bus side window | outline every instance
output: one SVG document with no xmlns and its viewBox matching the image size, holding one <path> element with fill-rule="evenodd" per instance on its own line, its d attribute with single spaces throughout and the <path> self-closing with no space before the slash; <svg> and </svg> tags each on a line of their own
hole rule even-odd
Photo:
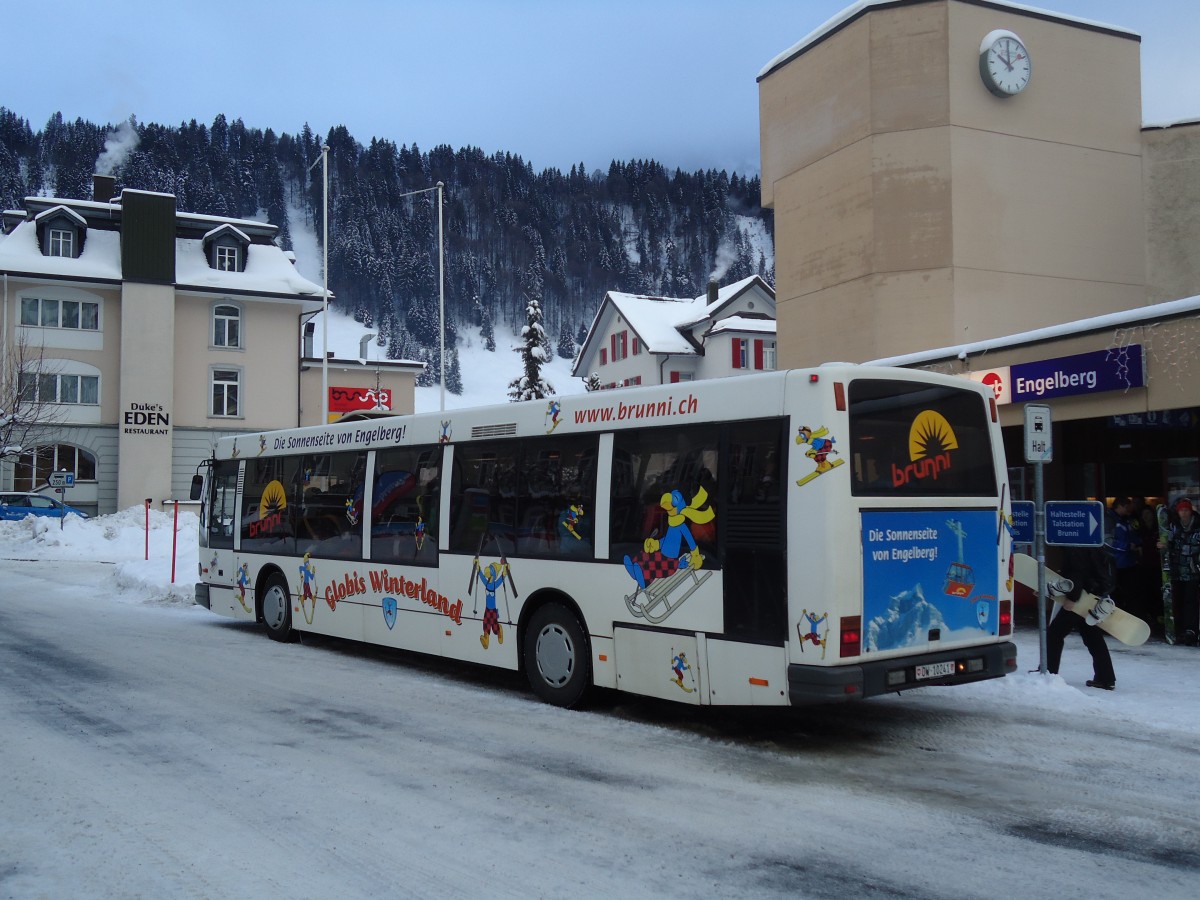
<svg viewBox="0 0 1200 900">
<path fill-rule="evenodd" d="M 366 457 L 365 451 L 305 456 L 296 477 L 298 510 L 295 514 L 298 540 L 297 552 L 320 557 L 348 559 L 360 558 L 362 553 L 362 515 Z"/>
<path fill-rule="evenodd" d="M 456 552 L 498 557 L 515 551 L 514 543 L 520 524 L 517 516 L 519 441 L 498 441 L 460 444 L 456 447 L 454 480 L 451 499 L 452 519 L 451 549 Z"/>
<path fill-rule="evenodd" d="M 661 570 L 658 558 L 668 559 L 668 568 L 687 556 L 691 566 L 697 552 L 702 568 L 718 568 L 720 564 L 717 542 L 719 520 L 717 480 L 720 430 L 715 426 L 702 426 L 643 429 L 616 433 L 614 444 L 614 499 L 610 525 L 610 550 L 613 561 L 625 561 L 626 567 L 646 565 Z"/>
<path fill-rule="evenodd" d="M 579 558 L 594 555 L 593 525 L 595 498 L 595 461 L 599 439 L 589 436 L 557 436 L 528 442 L 524 456 L 525 477 L 519 504 L 522 518 L 517 552 L 532 555 Z"/>
<path fill-rule="evenodd" d="M 266 457 L 246 461 L 246 476 L 244 481 L 241 529 L 241 549 L 249 551 L 294 554 L 295 548 L 293 517 L 298 513 L 293 488 L 300 465 L 300 459 L 296 457 Z"/>
<path fill-rule="evenodd" d="M 372 540 L 371 557 L 373 561 L 422 565 L 435 565 L 438 558 L 437 516 L 439 501 L 438 486 L 440 482 L 441 447 L 432 450 L 415 448 L 395 448 L 377 452 L 373 494 L 370 513 Z"/>
</svg>

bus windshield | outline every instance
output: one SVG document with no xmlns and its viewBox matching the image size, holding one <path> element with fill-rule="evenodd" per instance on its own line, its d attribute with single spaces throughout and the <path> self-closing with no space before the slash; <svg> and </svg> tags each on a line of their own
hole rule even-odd
<svg viewBox="0 0 1200 900">
<path fill-rule="evenodd" d="M 849 385 L 849 413 L 852 468 L 851 492 L 855 496 L 950 497 L 995 497 L 997 484 L 986 403 L 977 392 L 948 386 L 860 378 Z"/>
</svg>

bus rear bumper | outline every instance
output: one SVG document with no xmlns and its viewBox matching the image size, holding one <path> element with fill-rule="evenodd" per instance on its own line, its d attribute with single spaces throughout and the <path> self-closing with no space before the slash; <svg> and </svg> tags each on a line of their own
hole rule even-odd
<svg viewBox="0 0 1200 900">
<path fill-rule="evenodd" d="M 814 666 L 791 664 L 788 668 L 789 700 L 792 705 L 802 705 L 845 702 L 932 685 L 956 685 L 1000 677 L 1016 670 L 1017 649 L 1014 643 L 1007 641 L 1003 643 L 839 666 Z M 927 672 L 918 672 L 918 667 L 930 668 L 947 663 L 953 664 L 951 673 L 927 676 Z"/>
<path fill-rule="evenodd" d="M 202 606 L 207 609 L 211 609 L 210 601 L 209 586 L 203 583 L 195 583 L 194 604 Z"/>
</svg>

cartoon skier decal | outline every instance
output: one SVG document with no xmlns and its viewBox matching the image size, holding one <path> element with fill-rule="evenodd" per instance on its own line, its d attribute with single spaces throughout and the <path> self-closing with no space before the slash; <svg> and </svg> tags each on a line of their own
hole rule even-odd
<svg viewBox="0 0 1200 900">
<path fill-rule="evenodd" d="M 544 419 L 549 421 L 549 426 L 546 430 L 547 434 L 551 433 L 557 428 L 560 423 L 561 404 L 557 400 L 551 399 L 548 403 L 547 410 Z"/>
<path fill-rule="evenodd" d="M 674 653 L 674 648 L 671 649 L 674 654 L 671 664 L 671 666 L 674 676 L 671 680 L 680 688 L 687 693 L 693 693 L 695 690 L 695 679 L 690 665 L 687 660 L 686 653 L 682 651 Z M 692 686 L 691 688 L 684 684 L 684 673 L 687 673 L 688 679 Z"/>
<path fill-rule="evenodd" d="M 624 599 L 632 614 L 654 623 L 660 622 L 672 613 L 710 576 L 712 572 L 700 572 L 704 559 L 687 522 L 703 525 L 714 520 L 715 512 L 708 504 L 706 488 L 700 487 L 689 505 L 678 489 L 662 495 L 659 506 L 667 512 L 668 527 L 661 540 L 652 535 L 644 540 L 643 550 L 635 556 L 624 556 L 624 565 L 636 584 L 635 591 Z M 672 595 L 687 579 L 691 582 L 683 594 L 672 599 Z M 656 611 L 659 606 L 665 607 L 661 612 Z"/>
<path fill-rule="evenodd" d="M 248 613 L 253 614 L 253 610 L 247 605 L 246 598 L 246 589 L 250 582 L 250 580 L 247 563 L 243 562 L 237 571 L 238 600 L 243 609 Z"/>
<path fill-rule="evenodd" d="M 808 444 L 809 448 L 805 453 L 806 457 L 813 459 L 816 464 L 816 470 L 796 481 L 797 486 L 802 486 L 822 474 L 844 463 L 842 459 L 828 460 L 829 455 L 838 453 L 834 447 L 835 439 L 828 436 L 828 429 L 824 427 L 814 430 L 808 426 L 799 426 L 795 442 L 801 445 Z"/>
<path fill-rule="evenodd" d="M 311 562 L 310 554 L 306 552 L 303 557 L 302 564 L 299 568 L 302 580 L 301 590 L 299 592 L 302 612 L 307 623 L 312 624 L 315 612 L 315 600 L 313 588 L 315 581 L 315 565 Z M 331 608 L 335 608 L 335 601 L 330 601 Z"/>
<path fill-rule="evenodd" d="M 504 637 L 503 628 L 499 620 L 496 596 L 497 589 L 504 586 L 507 569 L 507 564 L 493 562 L 478 571 L 477 575 L 486 592 L 485 601 L 485 610 L 483 620 L 483 632 L 480 637 L 480 642 L 484 649 L 489 648 L 490 634 L 496 634 L 498 643 L 503 644 Z"/>
<path fill-rule="evenodd" d="M 582 537 L 578 532 L 577 528 L 585 512 L 582 503 L 572 503 L 567 510 L 560 513 L 557 524 L 560 546 L 564 545 L 569 546 L 571 541 L 582 541 Z"/>
<path fill-rule="evenodd" d="M 796 623 L 801 652 L 804 652 L 804 646 L 806 642 L 811 642 L 821 648 L 821 658 L 824 660 L 828 634 L 828 611 L 819 617 L 815 615 L 815 611 L 804 609 L 801 616 L 808 624 L 808 632 L 803 631 L 804 621 Z M 821 625 L 825 626 L 822 634 Z"/>
</svg>

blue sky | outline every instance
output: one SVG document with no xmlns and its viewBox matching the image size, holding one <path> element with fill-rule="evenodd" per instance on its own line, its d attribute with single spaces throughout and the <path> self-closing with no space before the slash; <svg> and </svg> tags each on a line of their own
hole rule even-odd
<svg viewBox="0 0 1200 900">
<path fill-rule="evenodd" d="M 136 114 L 139 121 L 174 125 L 193 118 L 209 124 L 219 112 L 253 127 L 296 133 L 308 122 L 319 135 L 340 124 L 364 145 L 373 135 L 426 149 L 441 143 L 517 153 L 538 168 L 606 168 L 612 159 L 650 158 L 688 170 L 714 167 L 747 173 L 758 171 L 758 73 L 764 64 L 850 4 L 844 0 L 463 0 L 352 0 L 187 4 L 167 0 L 59 0 L 5 4 L 6 68 L 0 102 L 39 130 L 54 111 L 100 123 L 116 123 Z M 1133 30 L 1142 35 L 1143 122 L 1154 123 L 1200 118 L 1200 62 L 1194 43 L 1200 32 L 1200 4 L 1192 0 L 1060 0 L 1037 7 Z"/>
</svg>

